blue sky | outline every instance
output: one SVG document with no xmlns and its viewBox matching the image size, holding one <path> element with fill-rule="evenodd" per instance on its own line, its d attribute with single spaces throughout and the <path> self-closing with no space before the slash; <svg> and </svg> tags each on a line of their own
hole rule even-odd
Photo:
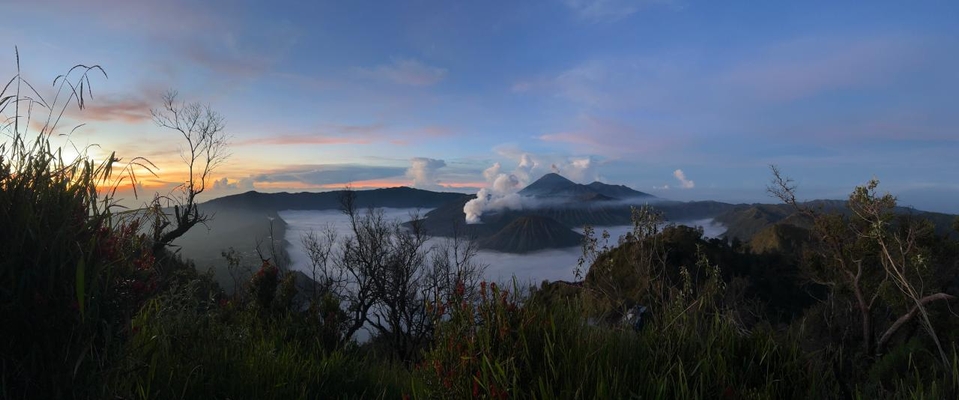
<svg viewBox="0 0 959 400">
<path fill-rule="evenodd" d="M 773 201 L 764 194 L 772 163 L 799 182 L 801 198 L 843 198 L 857 185 L 875 177 L 906 206 L 959 213 L 959 100 L 959 3 L 951 1 L 795 2 L 639 1 L 609 0 L 341 2 L 167 1 L 162 2 L 35 0 L 4 4 L 0 75 L 14 75 L 13 46 L 19 46 L 24 75 L 45 91 L 54 77 L 76 63 L 103 65 L 110 78 L 93 78 L 94 97 L 86 111 L 68 113 L 69 123 L 87 123 L 69 138 L 78 145 L 95 144 L 126 157 L 145 156 L 159 165 L 160 177 L 144 182 L 145 187 L 165 191 L 183 171 L 176 155 L 176 137 L 151 123 L 149 110 L 159 106 L 163 91 L 176 88 L 184 100 L 208 103 L 223 115 L 233 139 L 232 156 L 215 175 L 220 182 L 209 195 L 216 196 L 250 190 L 323 190 L 351 183 L 358 187 L 407 185 L 470 192 L 491 184 L 482 173 L 498 162 L 500 171 L 528 180 L 554 170 L 575 180 L 620 183 L 663 197 L 682 200 Z"/>
</svg>

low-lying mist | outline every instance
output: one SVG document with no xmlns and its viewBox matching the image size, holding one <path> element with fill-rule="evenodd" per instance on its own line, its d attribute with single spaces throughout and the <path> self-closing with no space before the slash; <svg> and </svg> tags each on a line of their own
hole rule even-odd
<svg viewBox="0 0 959 400">
<path fill-rule="evenodd" d="M 487 266 L 485 275 L 487 280 L 501 282 L 510 281 L 514 276 L 520 284 L 532 283 L 537 284 L 544 280 L 573 280 L 578 260 L 582 253 L 578 246 L 564 249 L 554 249 L 522 254 L 515 254 L 481 250 L 477 256 L 477 261 Z M 347 235 L 349 230 L 349 219 L 339 211 L 288 210 L 279 212 L 280 217 L 284 219 L 288 225 L 285 235 L 292 268 L 310 275 L 309 260 L 301 240 L 302 236 L 313 230 L 320 232 L 332 225 L 341 239 Z M 705 236 L 710 237 L 717 237 L 725 231 L 725 227 L 709 218 L 686 222 L 677 222 L 677 224 L 703 227 Z M 412 213 L 424 214 L 430 210 L 383 208 L 386 219 L 404 222 L 409 220 Z M 610 244 L 615 244 L 620 236 L 631 230 L 631 226 L 595 227 L 598 236 L 604 230 L 610 232 Z M 446 238 L 436 237 L 427 242 L 427 247 L 437 244 Z M 583 228 L 573 229 L 583 234 Z"/>
</svg>

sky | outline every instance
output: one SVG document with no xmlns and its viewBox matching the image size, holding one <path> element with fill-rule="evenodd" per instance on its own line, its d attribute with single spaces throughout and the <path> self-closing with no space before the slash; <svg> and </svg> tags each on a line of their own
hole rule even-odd
<svg viewBox="0 0 959 400">
<path fill-rule="evenodd" d="M 433 190 L 473 192 L 493 184 L 488 170 L 520 172 L 520 185 L 552 171 L 576 181 L 618 183 L 668 199 L 773 202 L 766 192 L 772 163 L 797 182 L 799 199 L 845 198 L 852 189 L 874 177 L 905 206 L 959 214 L 959 3 L 954 1 L 823 1 L 771 2 L 671 0 L 404 1 L 257 1 L 1 0 L 4 34 L 0 36 L 0 78 L 16 75 L 15 45 L 19 50 L 21 72 L 48 101 L 54 97 L 53 79 L 76 64 L 101 65 L 108 76 L 91 75 L 92 96 L 84 110 L 69 107 L 57 128 L 58 137 L 98 158 L 114 151 L 125 160 L 143 156 L 156 166 L 156 176 L 139 174 L 142 190 L 166 192 L 186 177 L 177 134 L 154 124 L 149 110 L 161 107 L 163 92 L 176 90 L 183 101 L 207 104 L 224 118 L 231 156 L 214 172 L 207 198 L 249 191 L 311 191 L 408 185 Z"/>
</svg>

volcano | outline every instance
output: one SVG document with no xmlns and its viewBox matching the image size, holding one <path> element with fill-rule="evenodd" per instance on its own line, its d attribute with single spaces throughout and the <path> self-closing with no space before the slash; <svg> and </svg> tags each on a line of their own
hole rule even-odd
<svg viewBox="0 0 959 400">
<path fill-rule="evenodd" d="M 593 182 L 588 185 L 578 184 L 556 173 L 548 173 L 518 192 L 521 196 L 559 200 L 602 201 L 621 200 L 646 197 L 653 198 L 652 195 L 634 190 L 622 185 L 611 185 L 598 182 Z"/>
<path fill-rule="evenodd" d="M 564 225 L 548 217 L 532 215 L 527 215 L 516 218 L 511 222 L 492 236 L 479 240 L 479 244 L 481 248 L 510 253 L 523 253 L 552 248 L 572 247 L 581 244 L 583 236 L 571 230 Z"/>
</svg>

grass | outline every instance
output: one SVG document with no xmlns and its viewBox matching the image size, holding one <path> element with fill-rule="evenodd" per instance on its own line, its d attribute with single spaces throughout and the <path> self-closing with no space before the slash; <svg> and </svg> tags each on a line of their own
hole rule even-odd
<svg viewBox="0 0 959 400">
<path fill-rule="evenodd" d="M 488 397 L 559 398 L 822 398 L 835 385 L 820 374 L 813 361 L 794 345 L 783 345 L 768 331 L 741 332 L 721 314 L 695 314 L 676 309 L 661 317 L 673 323 L 654 325 L 640 331 L 588 324 L 583 318 L 585 309 L 574 301 L 563 304 L 526 303 L 523 307 L 497 289 L 487 301 L 475 307 L 468 304 L 459 305 L 448 323 L 441 328 L 436 347 L 429 353 L 420 369 L 429 384 L 418 396 L 451 398 Z"/>
</svg>

